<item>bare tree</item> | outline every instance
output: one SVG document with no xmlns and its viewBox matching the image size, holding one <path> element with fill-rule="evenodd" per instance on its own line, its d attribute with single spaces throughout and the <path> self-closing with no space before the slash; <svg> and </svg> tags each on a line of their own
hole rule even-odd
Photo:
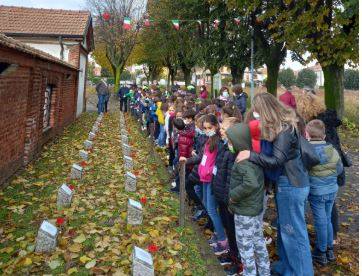
<svg viewBox="0 0 362 276">
<path fill-rule="evenodd" d="M 118 90 L 120 82 L 120 76 L 133 49 L 136 43 L 138 32 L 139 34 L 140 24 L 145 8 L 145 0 L 87 0 L 87 4 L 95 20 L 94 30 L 96 47 L 98 46 L 104 48 L 105 55 L 112 68 L 115 84 L 115 91 Z M 123 23 L 125 18 L 130 18 L 132 23 L 131 29 L 127 30 L 123 28 Z"/>
</svg>

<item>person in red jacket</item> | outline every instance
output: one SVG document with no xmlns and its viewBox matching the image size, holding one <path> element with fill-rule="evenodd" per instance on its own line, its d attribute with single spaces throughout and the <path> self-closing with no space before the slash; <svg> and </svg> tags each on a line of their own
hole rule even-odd
<svg viewBox="0 0 362 276">
<path fill-rule="evenodd" d="M 293 95 L 289 89 L 288 89 L 279 97 L 279 101 L 281 102 L 288 107 L 295 109 L 296 109 L 296 103 L 294 95 Z"/>
<path fill-rule="evenodd" d="M 200 98 L 203 99 L 207 99 L 208 97 L 208 92 L 205 85 L 202 85 L 200 88 Z"/>
</svg>

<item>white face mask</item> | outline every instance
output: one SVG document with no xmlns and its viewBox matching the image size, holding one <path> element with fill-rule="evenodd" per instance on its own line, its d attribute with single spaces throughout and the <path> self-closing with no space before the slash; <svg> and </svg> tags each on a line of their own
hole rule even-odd
<svg viewBox="0 0 362 276">
<path fill-rule="evenodd" d="M 222 95 L 224 96 L 222 97 L 228 97 L 229 95 L 227 91 L 224 91 Z"/>
<path fill-rule="evenodd" d="M 254 111 L 253 113 L 253 117 L 258 120 L 259 118 L 260 120 L 260 116 L 259 113 L 258 113 Z"/>
<path fill-rule="evenodd" d="M 209 131 L 205 133 L 208 137 L 212 137 L 212 136 L 216 135 L 216 132 L 214 130 L 210 130 L 212 131 Z"/>
</svg>

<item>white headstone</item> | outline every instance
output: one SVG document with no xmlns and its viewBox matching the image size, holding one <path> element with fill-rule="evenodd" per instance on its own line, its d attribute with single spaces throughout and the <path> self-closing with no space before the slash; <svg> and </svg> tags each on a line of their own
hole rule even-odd
<svg viewBox="0 0 362 276">
<path fill-rule="evenodd" d="M 124 155 L 129 156 L 131 155 L 131 148 L 128 144 L 124 143 L 122 145 L 123 153 Z"/>
<path fill-rule="evenodd" d="M 133 169 L 133 159 L 131 157 L 124 155 L 124 167 L 126 170 L 127 171 L 132 171 Z"/>
<path fill-rule="evenodd" d="M 136 191 L 137 181 L 136 176 L 130 172 L 126 172 L 125 179 L 125 190 L 129 192 L 134 192 Z"/>
<path fill-rule="evenodd" d="M 88 152 L 84 150 L 80 150 L 79 152 L 79 156 L 85 161 L 88 161 Z"/>
<path fill-rule="evenodd" d="M 73 194 L 73 191 L 65 184 L 63 184 L 59 189 L 58 191 L 57 204 L 58 207 L 67 207 L 71 205 L 72 198 Z"/>
<path fill-rule="evenodd" d="M 152 255 L 148 252 L 140 248 L 135 246 L 132 255 L 133 262 L 132 265 L 132 275 L 135 276 L 154 276 L 154 272 L 153 261 Z"/>
<path fill-rule="evenodd" d="M 86 150 L 88 150 L 92 149 L 93 145 L 93 142 L 88 140 L 87 139 L 84 143 L 84 146 Z"/>
<path fill-rule="evenodd" d="M 96 135 L 95 133 L 91 132 L 89 132 L 88 140 L 93 141 Z"/>
<path fill-rule="evenodd" d="M 81 179 L 83 174 L 83 168 L 77 164 L 73 164 L 71 170 L 71 179 Z"/>
<path fill-rule="evenodd" d="M 46 221 L 47 220 L 43 221 L 38 231 L 38 234 L 36 240 L 36 244 L 35 251 L 38 252 L 51 252 L 56 248 L 58 232 L 57 227 Z"/>
<path fill-rule="evenodd" d="M 143 216 L 142 211 L 142 207 L 141 203 L 138 202 L 131 199 L 128 200 L 127 217 L 127 223 L 131 225 L 137 225 L 142 224 Z"/>
<path fill-rule="evenodd" d="M 123 143 L 128 144 L 129 143 L 128 138 L 129 137 L 125 135 L 121 135 L 122 144 Z"/>
</svg>

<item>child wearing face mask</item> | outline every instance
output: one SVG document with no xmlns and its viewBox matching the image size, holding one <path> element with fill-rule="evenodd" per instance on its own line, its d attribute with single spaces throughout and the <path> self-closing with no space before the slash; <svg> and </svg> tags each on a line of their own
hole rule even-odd
<svg viewBox="0 0 362 276">
<path fill-rule="evenodd" d="M 214 194 L 212 190 L 212 184 L 213 172 L 216 160 L 219 142 L 221 141 L 218 120 L 216 116 L 212 114 L 207 114 L 205 118 L 203 125 L 205 133 L 208 137 L 203 150 L 198 156 L 189 159 L 185 158 L 180 158 L 180 162 L 186 162 L 186 164 L 194 163 L 199 164 L 198 172 L 203 188 L 203 204 L 206 208 L 206 210 L 213 223 L 216 234 L 216 246 L 213 248 L 215 255 L 219 256 L 228 252 L 228 243 L 220 216 L 217 211 L 217 206 Z"/>
<path fill-rule="evenodd" d="M 244 270 L 242 275 L 270 275 L 270 265 L 268 253 L 263 233 L 263 226 L 259 216 L 263 212 L 264 189 L 264 177 L 263 170 L 257 165 L 247 160 L 238 163 L 234 163 L 231 173 L 229 192 L 229 208 L 234 214 L 236 237 L 237 244 Z M 229 150 L 236 154 L 241 151 L 246 150 L 251 150 L 252 147 L 251 142 L 250 130 L 247 124 L 241 123 L 233 126 L 226 131 L 228 142 Z"/>
<path fill-rule="evenodd" d="M 175 157 L 175 153 L 173 148 L 171 136 L 173 128 L 173 126 L 172 122 L 175 116 L 175 108 L 173 104 L 171 103 L 170 103 L 167 111 L 165 114 L 165 121 L 166 141 L 166 147 L 168 148 L 169 158 L 169 169 L 171 170 L 173 165 L 173 161 Z"/>
</svg>

